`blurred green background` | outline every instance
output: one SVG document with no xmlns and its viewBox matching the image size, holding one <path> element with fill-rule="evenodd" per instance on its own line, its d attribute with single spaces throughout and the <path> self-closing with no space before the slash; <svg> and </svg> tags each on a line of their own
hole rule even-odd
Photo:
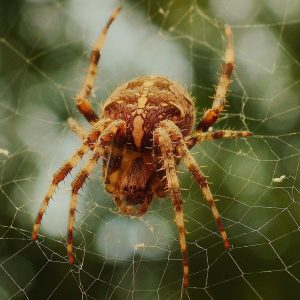
<svg viewBox="0 0 300 300">
<path fill-rule="evenodd" d="M 180 81 L 195 97 L 199 115 L 210 105 L 223 57 L 225 44 L 223 23 L 232 24 L 236 56 L 236 67 L 228 100 L 229 106 L 222 118 L 213 128 L 251 130 L 255 136 L 246 140 L 208 142 L 195 147 L 192 151 L 208 178 L 231 243 L 231 251 L 225 251 L 210 212 L 190 174 L 180 167 L 179 174 L 183 194 L 190 268 L 190 288 L 182 290 L 182 265 L 177 233 L 172 208 L 168 199 L 157 199 L 143 219 L 132 219 L 118 215 L 114 205 L 99 179 L 101 163 L 81 192 L 76 220 L 75 247 L 76 262 L 73 267 L 68 264 L 66 254 L 66 229 L 71 182 L 79 168 L 62 184 L 51 202 L 43 221 L 39 241 L 35 243 L 31 241 L 31 230 L 38 208 L 54 172 L 81 143 L 68 129 L 66 122 L 69 117 L 73 117 L 89 129 L 88 124 L 75 109 L 74 96 L 82 84 L 92 43 L 110 14 L 119 2 L 110 0 L 64 1 L 13 0 L 0 2 L 0 299 L 278 299 L 299 299 L 300 291 L 300 99 L 300 0 L 223 0 L 203 1 L 197 0 L 125 1 L 122 13 L 112 26 L 102 54 L 98 79 L 90 102 L 99 109 L 111 91 L 121 83 L 143 74 L 159 74 Z"/>
</svg>

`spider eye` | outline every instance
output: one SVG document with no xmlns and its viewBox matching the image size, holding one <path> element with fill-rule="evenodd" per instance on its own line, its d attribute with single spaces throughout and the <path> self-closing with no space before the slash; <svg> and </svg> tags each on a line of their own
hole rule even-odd
<svg viewBox="0 0 300 300">
<path fill-rule="evenodd" d="M 143 192 L 128 193 L 130 194 L 124 195 L 124 199 L 127 205 L 140 205 L 144 203 L 148 198 L 149 200 L 149 196 L 152 198 L 152 193 L 150 196 L 149 193 L 150 192 L 141 191 Z"/>
<path fill-rule="evenodd" d="M 135 195 L 137 193 L 141 193 L 145 191 L 146 191 L 146 187 L 144 186 L 140 186 L 136 184 L 128 184 L 130 185 L 126 185 L 122 186 L 122 190 L 125 194 L 129 193 Z"/>
</svg>

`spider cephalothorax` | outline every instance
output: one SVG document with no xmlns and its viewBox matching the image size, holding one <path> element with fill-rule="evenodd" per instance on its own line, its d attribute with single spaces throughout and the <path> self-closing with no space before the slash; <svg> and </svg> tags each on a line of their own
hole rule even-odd
<svg viewBox="0 0 300 300">
<path fill-rule="evenodd" d="M 100 117 L 93 109 L 88 99 L 92 90 L 94 83 L 101 50 L 109 27 L 120 11 L 120 6 L 113 13 L 98 38 L 91 53 L 87 75 L 83 86 L 76 98 L 76 106 L 92 126 L 88 133 L 73 119 L 69 120 L 70 128 L 82 139 L 82 145 L 54 175 L 48 191 L 44 198 L 34 224 L 32 235 L 33 240 L 37 239 L 39 227 L 46 208 L 59 183 L 65 178 L 88 151 L 92 152 L 88 160 L 76 176 L 71 185 L 72 191 L 69 214 L 67 251 L 70 264 L 74 263 L 73 246 L 73 229 L 78 193 L 88 176 L 96 165 L 99 159 L 103 159 L 103 176 L 106 190 L 112 195 L 120 213 L 128 215 L 142 215 L 147 212 L 153 198 L 170 196 L 175 215 L 175 222 L 178 229 L 180 247 L 183 261 L 184 287 L 188 287 L 188 276 L 189 272 L 182 199 L 176 169 L 180 161 L 185 165 L 201 188 L 204 197 L 211 209 L 224 243 L 225 248 L 229 250 L 229 242 L 205 176 L 189 151 L 194 145 L 203 141 L 225 138 L 249 137 L 252 132 L 225 130 L 206 132 L 217 121 L 226 104 L 225 98 L 233 68 L 234 58 L 231 28 L 225 25 L 225 33 L 227 40 L 227 45 L 224 63 L 214 97 L 212 107 L 206 111 L 193 132 L 195 108 L 191 97 L 185 89 L 178 83 L 161 76 L 145 76 L 134 79 L 118 87 L 110 96 L 104 104 Z"/>
</svg>

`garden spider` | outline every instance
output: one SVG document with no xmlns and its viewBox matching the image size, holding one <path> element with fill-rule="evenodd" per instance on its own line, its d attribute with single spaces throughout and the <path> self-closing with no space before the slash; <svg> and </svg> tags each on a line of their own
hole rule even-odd
<svg viewBox="0 0 300 300">
<path fill-rule="evenodd" d="M 181 160 L 200 186 L 204 197 L 208 203 L 215 219 L 226 249 L 229 249 L 229 242 L 205 176 L 189 151 L 194 145 L 203 141 L 225 138 L 247 137 L 252 135 L 252 132 L 225 130 L 208 132 L 209 128 L 217 121 L 226 104 L 225 98 L 234 64 L 234 56 L 231 27 L 225 25 L 225 33 L 227 40 L 225 59 L 211 108 L 206 111 L 196 128 L 195 132 L 191 133 L 194 125 L 195 113 L 195 108 L 193 100 L 186 90 L 178 83 L 161 76 L 147 76 L 136 78 L 118 87 L 105 102 L 100 117 L 93 109 L 88 99 L 94 85 L 100 55 L 109 27 L 120 12 L 121 7 L 117 7 L 114 11 L 96 41 L 91 54 L 86 78 L 82 88 L 76 98 L 76 106 L 92 126 L 89 132 L 85 133 L 82 127 L 72 119 L 69 123 L 71 128 L 82 140 L 82 145 L 61 167 L 54 175 L 48 191 L 42 202 L 33 227 L 32 239 L 36 240 L 43 215 L 50 200 L 58 185 L 71 171 L 88 151 L 92 152 L 88 160 L 76 176 L 71 185 L 72 191 L 69 213 L 67 251 L 69 261 L 72 265 L 74 261 L 73 250 L 73 229 L 78 193 L 87 178 L 96 165 L 99 159 L 103 159 L 103 176 L 106 190 L 113 195 L 116 204 L 121 214 L 133 216 L 141 216 L 147 212 L 152 201 L 153 197 L 165 197 L 170 194 L 171 201 L 175 212 L 175 221 L 179 234 L 179 240 L 183 263 L 183 286 L 188 287 L 188 276 L 189 272 L 184 220 L 183 203 L 176 171 L 177 166 Z"/>
</svg>

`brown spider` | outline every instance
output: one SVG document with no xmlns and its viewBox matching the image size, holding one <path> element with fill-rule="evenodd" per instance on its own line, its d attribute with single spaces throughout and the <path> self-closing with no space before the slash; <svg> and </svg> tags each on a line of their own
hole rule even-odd
<svg viewBox="0 0 300 300">
<path fill-rule="evenodd" d="M 92 126 L 89 132 L 85 133 L 82 127 L 73 120 L 69 122 L 70 127 L 83 141 L 81 146 L 54 175 L 51 184 L 38 213 L 33 228 L 32 239 L 36 240 L 43 215 L 50 200 L 59 183 L 63 180 L 78 163 L 89 150 L 93 152 L 72 183 L 72 193 L 69 212 L 67 250 L 69 261 L 73 265 L 74 259 L 72 250 L 73 244 L 73 226 L 78 194 L 86 179 L 96 165 L 99 159 L 103 159 L 103 174 L 106 190 L 113 195 L 116 204 L 121 214 L 128 215 L 141 216 L 147 212 L 154 196 L 165 197 L 170 194 L 175 214 L 175 221 L 179 234 L 179 239 L 183 262 L 183 286 L 188 287 L 188 276 L 189 272 L 182 200 L 176 169 L 181 159 L 200 186 L 204 197 L 207 201 L 215 219 L 226 249 L 229 249 L 229 242 L 205 176 L 189 151 L 194 145 L 203 141 L 224 138 L 250 137 L 252 132 L 225 130 L 206 132 L 217 121 L 226 104 L 226 92 L 231 82 L 230 78 L 234 64 L 234 55 L 231 28 L 226 24 L 225 31 L 227 42 L 225 58 L 211 108 L 206 111 L 192 134 L 195 117 L 195 108 L 193 100 L 186 90 L 178 83 L 161 76 L 147 76 L 136 78 L 118 87 L 110 96 L 104 104 L 100 117 L 93 109 L 88 99 L 94 85 L 100 55 L 109 27 L 120 12 L 121 7 L 117 7 L 114 11 L 97 39 L 90 56 L 89 66 L 84 84 L 76 98 L 76 106 Z"/>
</svg>

